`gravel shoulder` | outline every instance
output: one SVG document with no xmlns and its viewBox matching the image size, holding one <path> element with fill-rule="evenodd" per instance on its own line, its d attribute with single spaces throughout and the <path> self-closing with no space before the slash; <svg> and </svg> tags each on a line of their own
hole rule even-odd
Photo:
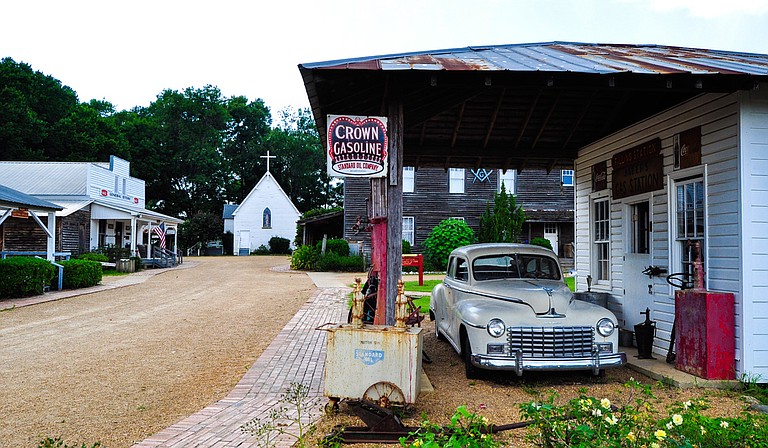
<svg viewBox="0 0 768 448">
<path fill-rule="evenodd" d="M 141 284 L 0 312 L 0 415 L 4 416 L 0 430 L 0 447 L 35 447 L 41 438 L 61 436 L 70 443 L 101 441 L 104 447 L 128 447 L 227 395 L 286 323 L 306 301 L 316 287 L 304 273 L 274 272 L 269 268 L 289 264 L 287 257 L 211 257 L 189 259 L 197 266 L 163 272 Z"/>
</svg>

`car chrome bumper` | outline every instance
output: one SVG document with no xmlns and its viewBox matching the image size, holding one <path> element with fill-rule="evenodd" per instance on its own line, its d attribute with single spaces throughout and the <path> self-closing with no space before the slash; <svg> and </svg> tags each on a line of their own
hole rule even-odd
<svg viewBox="0 0 768 448">
<path fill-rule="evenodd" d="M 471 359 L 472 364 L 480 368 L 491 370 L 514 370 L 519 377 L 524 371 L 545 370 L 584 370 L 591 369 L 594 374 L 598 374 L 601 369 L 619 367 L 627 363 L 626 353 L 621 352 L 617 353 L 603 354 L 595 352 L 591 357 L 573 358 L 539 358 L 525 357 L 520 354 L 516 356 L 503 356 L 472 354 Z"/>
</svg>

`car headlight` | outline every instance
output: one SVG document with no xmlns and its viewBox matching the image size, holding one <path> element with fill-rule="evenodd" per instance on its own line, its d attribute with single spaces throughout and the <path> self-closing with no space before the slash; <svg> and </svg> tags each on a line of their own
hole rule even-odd
<svg viewBox="0 0 768 448">
<path fill-rule="evenodd" d="M 597 331 L 601 336 L 606 337 L 611 335 L 615 330 L 615 325 L 611 319 L 607 318 L 601 318 L 597 323 L 596 327 Z"/>
<path fill-rule="evenodd" d="M 490 335 L 497 338 L 504 335 L 506 328 L 504 323 L 501 319 L 495 318 L 489 321 L 487 325 L 487 330 Z"/>
</svg>

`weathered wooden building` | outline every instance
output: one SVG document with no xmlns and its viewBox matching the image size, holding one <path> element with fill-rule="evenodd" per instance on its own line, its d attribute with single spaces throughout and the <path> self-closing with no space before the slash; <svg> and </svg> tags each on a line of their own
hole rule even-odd
<svg viewBox="0 0 768 448">
<path fill-rule="evenodd" d="M 508 193 L 515 194 L 517 202 L 525 211 L 526 219 L 520 240 L 527 242 L 536 237 L 543 237 L 549 239 L 556 253 L 571 267 L 573 259 L 573 226 L 574 212 L 573 171 L 532 169 L 519 172 L 512 170 L 469 169 L 457 168 L 446 170 L 439 168 L 422 168 L 417 170 L 405 166 L 403 180 L 403 239 L 410 243 L 414 252 L 421 252 L 423 243 L 434 227 L 447 218 L 463 219 L 473 230 L 478 231 L 480 219 L 488 206 L 493 206 L 494 194 L 500 191 L 502 183 Z M 367 179 L 346 178 L 344 189 L 345 238 L 367 249 L 370 245 L 370 235 L 359 227 L 358 220 L 369 216 L 368 201 L 370 194 L 370 183 Z"/>
<path fill-rule="evenodd" d="M 56 212 L 63 209 L 59 206 L 0 184 L 0 257 L 4 258 L 9 255 L 45 256 L 49 260 L 53 261 L 57 255 L 56 250 L 58 237 L 61 233 L 61 224 L 56 222 Z"/>
</svg>

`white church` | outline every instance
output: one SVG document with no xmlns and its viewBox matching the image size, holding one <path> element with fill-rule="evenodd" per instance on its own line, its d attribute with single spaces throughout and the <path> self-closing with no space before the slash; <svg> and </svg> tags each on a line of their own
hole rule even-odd
<svg viewBox="0 0 768 448">
<path fill-rule="evenodd" d="M 301 214 L 270 172 L 270 158 L 276 158 L 267 152 L 267 156 L 260 156 L 267 160 L 267 171 L 255 186 L 240 204 L 228 204 L 224 206 L 224 231 L 232 233 L 234 237 L 233 248 L 234 255 L 248 255 L 262 245 L 269 247 L 269 240 L 274 237 L 281 237 L 291 241 L 291 248 L 296 234 L 296 223 L 299 219 Z"/>
</svg>

